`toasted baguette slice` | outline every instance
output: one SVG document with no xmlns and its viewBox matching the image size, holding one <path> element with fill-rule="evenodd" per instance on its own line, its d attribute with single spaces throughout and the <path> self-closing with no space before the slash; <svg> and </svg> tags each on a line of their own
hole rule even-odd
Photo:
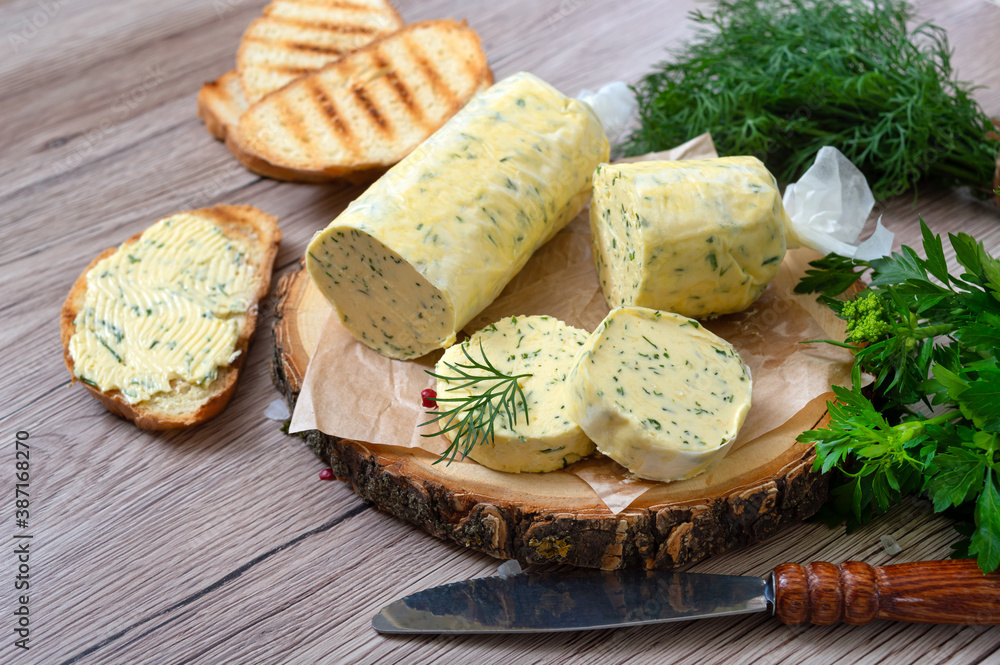
<svg viewBox="0 0 1000 665">
<path fill-rule="evenodd" d="M 133 422 L 142 429 L 159 430 L 188 427 L 204 422 L 221 412 L 234 393 L 237 377 L 257 322 L 259 301 L 268 294 L 272 268 L 281 237 L 276 218 L 250 206 L 219 205 L 187 212 L 221 228 L 226 238 L 242 240 L 250 249 L 243 260 L 253 267 L 253 292 L 247 312 L 237 314 L 238 336 L 235 347 L 238 353 L 232 364 L 219 368 L 215 379 L 202 386 L 176 379 L 171 381 L 171 391 L 158 393 L 143 401 L 131 403 L 117 390 L 103 391 L 85 380 L 81 382 L 109 411 Z M 76 330 L 75 322 L 84 305 L 88 286 L 87 273 L 103 259 L 134 246 L 142 234 L 138 234 L 125 241 L 121 247 L 105 250 L 90 263 L 73 285 L 61 309 L 60 328 L 65 363 L 75 382 L 78 378 L 69 344 Z"/>
<path fill-rule="evenodd" d="M 203 84 L 198 95 L 198 115 L 206 125 L 206 129 L 216 138 L 224 141 L 227 134 L 237 126 L 240 117 L 249 107 L 240 85 L 236 70 L 231 70 L 215 81 Z"/>
<path fill-rule="evenodd" d="M 246 98 L 251 104 L 306 73 L 317 69 L 379 38 L 403 27 L 404 21 L 387 0 L 272 0 L 261 16 L 253 21 L 243 35 L 237 55 L 237 73 Z"/>
<path fill-rule="evenodd" d="M 245 166 L 261 174 L 282 179 L 312 181 L 341 178 L 362 172 L 376 173 L 399 161 L 440 127 L 476 93 L 489 87 L 494 82 L 478 35 L 463 22 L 436 20 L 412 24 L 308 75 L 303 76 L 251 106 L 241 118 L 236 132 L 229 133 L 226 144 Z"/>
</svg>

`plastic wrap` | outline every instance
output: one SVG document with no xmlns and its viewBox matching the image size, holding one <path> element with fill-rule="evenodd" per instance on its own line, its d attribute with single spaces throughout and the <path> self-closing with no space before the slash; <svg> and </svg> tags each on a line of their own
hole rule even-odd
<svg viewBox="0 0 1000 665">
<path fill-rule="evenodd" d="M 894 235 L 881 225 L 881 218 L 877 221 L 874 233 L 865 242 L 857 243 L 875 201 L 864 175 L 836 148 L 827 146 L 820 149 L 814 163 L 798 181 L 787 186 L 783 199 L 785 209 L 791 221 L 786 227 L 786 237 L 789 247 L 805 246 L 824 254 L 833 253 L 852 258 L 870 260 L 889 254 Z"/>
</svg>

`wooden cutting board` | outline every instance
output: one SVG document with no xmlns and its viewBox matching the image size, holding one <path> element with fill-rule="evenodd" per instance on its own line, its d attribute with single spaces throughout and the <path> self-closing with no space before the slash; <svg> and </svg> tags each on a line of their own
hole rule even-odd
<svg viewBox="0 0 1000 665">
<path fill-rule="evenodd" d="M 311 449 L 364 500 L 437 536 L 498 557 L 530 563 L 562 563 L 610 570 L 629 567 L 669 569 L 765 539 L 789 523 L 809 517 L 817 511 L 827 496 L 828 480 L 812 470 L 814 454 L 811 446 L 795 441 L 799 433 L 827 422 L 826 395 L 813 401 L 788 423 L 730 453 L 717 472 L 688 481 L 665 483 L 649 491 L 618 515 L 613 515 L 584 480 L 563 470 L 545 474 L 512 474 L 496 472 L 476 464 L 432 465 L 438 457 L 421 449 L 371 444 L 310 431 L 302 436 Z M 278 285 L 272 366 L 273 380 L 293 409 L 311 356 L 331 308 L 303 269 L 284 274 Z"/>
</svg>

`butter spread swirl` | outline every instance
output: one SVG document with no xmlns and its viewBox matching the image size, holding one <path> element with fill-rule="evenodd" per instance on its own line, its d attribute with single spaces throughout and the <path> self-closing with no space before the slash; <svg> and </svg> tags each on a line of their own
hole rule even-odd
<svg viewBox="0 0 1000 665">
<path fill-rule="evenodd" d="M 216 378 L 219 368 L 230 364 L 238 357 L 239 316 L 247 312 L 254 294 L 254 270 L 247 260 L 250 250 L 245 241 L 227 237 L 221 227 L 196 216 L 184 213 L 162 219 L 144 232 L 136 242 L 123 244 L 118 251 L 98 262 L 86 275 L 87 287 L 84 302 L 74 323 L 75 329 L 69 345 L 76 377 L 104 391 L 118 390 L 130 404 L 142 402 L 159 393 L 170 391 L 173 380 L 204 386 Z"/>
</svg>

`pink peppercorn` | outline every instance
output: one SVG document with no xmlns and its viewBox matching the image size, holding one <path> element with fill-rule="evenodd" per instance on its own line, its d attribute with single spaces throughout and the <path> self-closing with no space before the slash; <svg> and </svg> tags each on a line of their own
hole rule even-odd
<svg viewBox="0 0 1000 665">
<path fill-rule="evenodd" d="M 437 406 L 435 399 L 437 395 L 436 391 L 428 388 L 421 391 L 422 405 L 425 408 L 436 408 Z"/>
</svg>

